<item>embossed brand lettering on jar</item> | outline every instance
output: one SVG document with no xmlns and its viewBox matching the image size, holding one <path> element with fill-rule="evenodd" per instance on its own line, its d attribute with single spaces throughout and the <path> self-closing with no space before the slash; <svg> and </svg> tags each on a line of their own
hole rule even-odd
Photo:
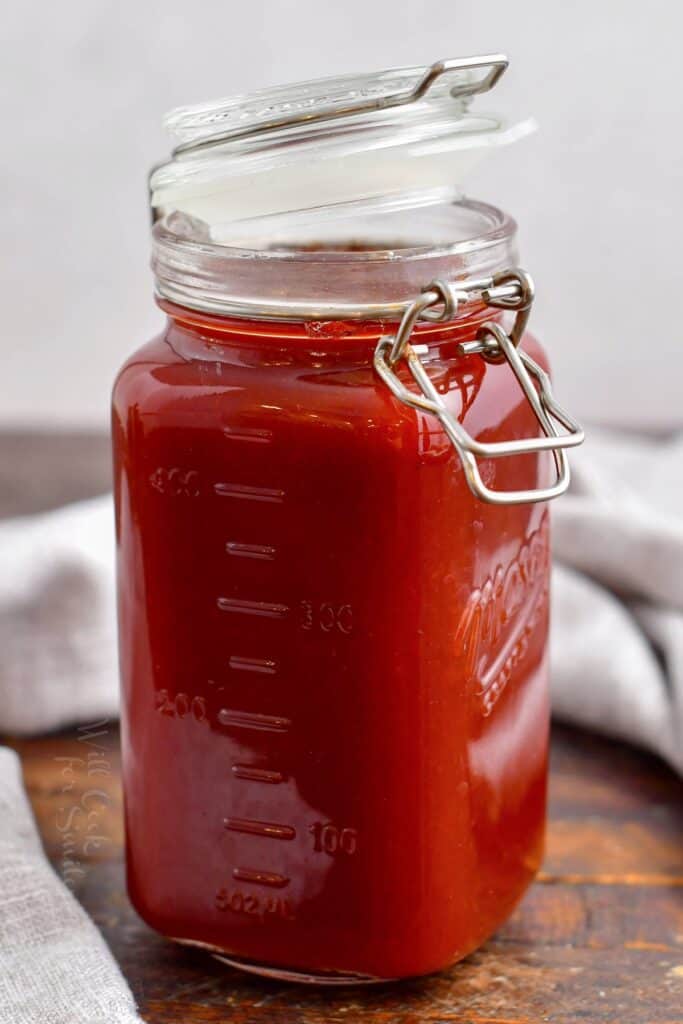
<svg viewBox="0 0 683 1024">
<path fill-rule="evenodd" d="M 498 565 L 494 574 L 472 592 L 463 612 L 455 634 L 455 647 L 466 677 L 473 680 L 481 697 L 484 713 L 489 714 L 508 681 L 513 669 L 525 655 L 530 637 L 541 616 L 548 585 L 549 547 L 548 518 L 546 514 L 537 530 L 526 539 L 515 556 L 506 566 Z"/>
</svg>

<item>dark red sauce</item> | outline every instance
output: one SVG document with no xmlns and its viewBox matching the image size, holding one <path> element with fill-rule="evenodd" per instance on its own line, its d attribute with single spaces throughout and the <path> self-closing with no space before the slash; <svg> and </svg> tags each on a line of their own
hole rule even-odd
<svg viewBox="0 0 683 1024">
<path fill-rule="evenodd" d="M 390 978 L 432 972 L 471 952 L 505 919 L 539 866 L 543 842 L 548 713 L 546 686 L 548 555 L 547 511 L 543 505 L 490 507 L 474 498 L 439 422 L 397 403 L 371 367 L 380 325 L 308 325 L 237 322 L 166 306 L 170 319 L 161 335 L 130 358 L 116 381 L 113 418 L 119 571 L 124 758 L 129 890 L 136 908 L 151 925 L 170 937 L 202 943 L 249 961 L 315 974 L 331 971 Z M 508 368 L 457 355 L 456 345 L 476 333 L 476 321 L 419 331 L 430 347 L 430 374 L 472 434 L 488 441 L 533 435 L 536 423 Z M 498 488 L 533 487 L 540 478 L 539 460 L 532 456 L 485 462 L 484 481 Z"/>
</svg>

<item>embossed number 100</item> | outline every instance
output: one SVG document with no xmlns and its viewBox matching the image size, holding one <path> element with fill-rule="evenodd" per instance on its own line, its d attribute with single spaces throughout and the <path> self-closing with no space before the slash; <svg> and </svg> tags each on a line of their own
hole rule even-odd
<svg viewBox="0 0 683 1024">
<path fill-rule="evenodd" d="M 314 851 L 323 852 L 333 856 L 339 853 L 351 855 L 357 851 L 357 831 L 352 828 L 340 828 L 332 824 L 324 824 L 316 821 L 308 830 L 314 839 Z"/>
</svg>

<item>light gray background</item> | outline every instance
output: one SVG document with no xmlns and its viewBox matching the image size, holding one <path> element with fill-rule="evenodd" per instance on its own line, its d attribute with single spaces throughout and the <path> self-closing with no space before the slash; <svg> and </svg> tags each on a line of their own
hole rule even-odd
<svg viewBox="0 0 683 1024">
<path fill-rule="evenodd" d="M 160 119 L 168 107 L 301 78 L 433 61 L 437 58 L 503 50 L 513 62 L 496 95 L 480 102 L 518 115 L 535 114 L 543 129 L 535 138 L 503 152 L 476 171 L 467 192 L 505 207 L 520 222 L 523 262 L 536 277 L 539 297 L 532 323 L 551 351 L 559 396 L 575 411 L 591 419 L 650 426 L 680 424 L 683 363 L 681 232 L 683 226 L 681 41 L 683 6 L 671 0 L 588 2 L 432 0 L 405 4 L 392 0 L 210 2 L 206 0 L 151 2 L 80 0 L 57 4 L 20 4 L 15 0 L 0 24 L 0 133 L 2 371 L 0 377 L 1 424 L 103 425 L 107 419 L 110 382 L 124 356 L 153 333 L 162 320 L 152 301 L 145 183 L 147 167 L 168 150 Z"/>
</svg>

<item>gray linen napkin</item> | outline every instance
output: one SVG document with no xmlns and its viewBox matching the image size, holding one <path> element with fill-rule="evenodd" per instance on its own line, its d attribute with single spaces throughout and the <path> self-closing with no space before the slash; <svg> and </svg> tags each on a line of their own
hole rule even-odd
<svg viewBox="0 0 683 1024">
<path fill-rule="evenodd" d="M 19 762 L 13 751 L 0 747 L 0 1024 L 140 1024 L 132 996 L 99 931 L 46 861 L 23 788 Z"/>
<path fill-rule="evenodd" d="M 0 732 L 21 735 L 37 734 L 79 721 L 87 722 L 118 715 L 118 687 L 115 590 L 114 585 L 114 524 L 111 498 L 107 496 L 69 505 L 51 512 L 0 521 Z"/>
<path fill-rule="evenodd" d="M 683 434 L 662 440 L 635 438 L 593 429 L 584 448 L 572 454 L 573 477 L 571 490 L 554 508 L 553 532 L 555 560 L 551 644 L 552 705 L 555 716 L 644 746 L 656 752 L 683 774 Z"/>
</svg>

